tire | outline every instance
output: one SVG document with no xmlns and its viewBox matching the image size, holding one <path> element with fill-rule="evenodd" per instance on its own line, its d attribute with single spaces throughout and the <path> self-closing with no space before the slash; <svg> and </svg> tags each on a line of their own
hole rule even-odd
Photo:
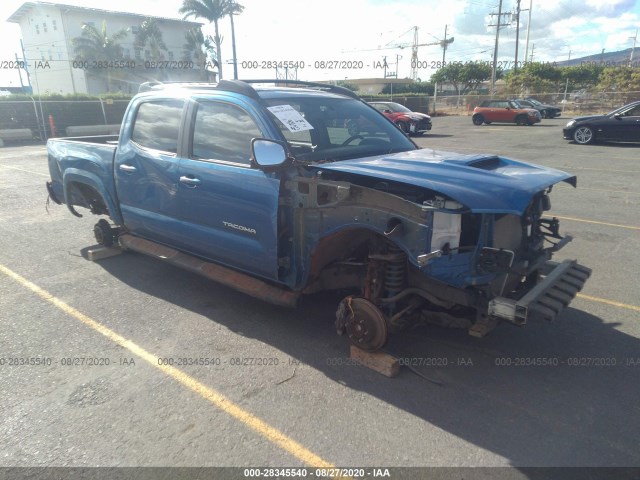
<svg viewBox="0 0 640 480">
<path fill-rule="evenodd" d="M 476 114 L 472 116 L 472 121 L 474 125 L 479 126 L 483 124 L 485 122 L 484 117 L 480 114 Z"/>
<path fill-rule="evenodd" d="M 515 119 L 515 120 L 516 125 L 523 126 L 521 125 L 526 125 L 528 121 L 525 115 L 518 115 Z"/>
<path fill-rule="evenodd" d="M 489 125 L 493 122 L 485 120 L 484 123 L 484 124 Z"/>
<path fill-rule="evenodd" d="M 545 119 L 550 118 L 549 113 L 548 114 L 547 110 L 541 110 L 540 113 L 542 118 Z"/>
<path fill-rule="evenodd" d="M 400 121 L 399 120 L 396 124 L 400 130 L 407 134 L 409 134 L 409 128 L 406 122 Z"/>
<path fill-rule="evenodd" d="M 595 137 L 593 130 L 589 127 L 583 126 L 576 129 L 573 134 L 573 138 L 576 143 L 583 145 L 589 144 L 593 142 Z"/>
</svg>

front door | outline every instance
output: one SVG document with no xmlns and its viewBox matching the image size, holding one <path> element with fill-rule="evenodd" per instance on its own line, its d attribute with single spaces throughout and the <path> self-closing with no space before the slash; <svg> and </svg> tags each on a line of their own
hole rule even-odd
<svg viewBox="0 0 640 480">
<path fill-rule="evenodd" d="M 278 205 L 280 181 L 276 173 L 267 173 L 250 167 L 250 139 L 264 136 L 251 115 L 237 104 L 220 101 L 202 100 L 193 104 L 193 109 L 190 113 L 189 145 L 187 154 L 180 160 L 178 192 L 178 215 L 185 225 L 184 237 L 181 241 L 187 243 L 190 251 L 195 254 L 269 279 L 278 279 Z"/>
</svg>

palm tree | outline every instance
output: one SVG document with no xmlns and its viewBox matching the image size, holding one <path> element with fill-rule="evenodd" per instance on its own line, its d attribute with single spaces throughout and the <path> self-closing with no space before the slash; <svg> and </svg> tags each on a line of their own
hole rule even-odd
<svg viewBox="0 0 640 480">
<path fill-rule="evenodd" d="M 236 46 L 235 37 L 234 14 L 240 14 L 244 10 L 244 6 L 237 4 L 234 0 L 230 0 L 229 8 L 228 8 L 231 25 L 232 41 L 233 67 L 234 65 L 234 79 L 238 79 L 237 65 Z"/>
<path fill-rule="evenodd" d="M 192 62 L 203 69 L 203 80 L 207 80 L 207 77 L 205 64 L 207 59 L 207 55 L 204 51 L 205 41 L 202 31 L 199 27 L 194 27 L 185 33 L 185 42 L 183 45 L 183 61 Z"/>
<path fill-rule="evenodd" d="M 147 18 L 141 25 L 135 37 L 134 44 L 137 47 L 143 49 L 149 46 L 151 60 L 164 60 L 164 52 L 169 51 L 165 43 L 164 44 L 162 33 L 155 19 Z"/>
<path fill-rule="evenodd" d="M 118 42 L 125 38 L 128 34 L 128 29 L 124 28 L 109 37 L 107 30 L 106 21 L 103 21 L 100 30 L 93 25 L 87 24 L 82 25 L 82 31 L 81 35 L 72 39 L 76 60 L 83 61 L 86 69 L 90 67 L 96 62 L 109 62 L 123 60 L 123 50 L 121 46 Z M 111 90 L 111 68 L 99 68 L 98 72 L 105 72 L 107 77 L 107 89 Z"/>
<path fill-rule="evenodd" d="M 184 0 L 179 12 L 184 15 L 185 20 L 190 17 L 199 18 L 203 18 L 214 24 L 215 35 L 214 40 L 216 45 L 219 79 L 223 79 L 222 70 L 221 43 L 221 37 L 219 33 L 219 20 L 235 11 L 239 13 L 243 7 L 232 0 Z"/>
</svg>

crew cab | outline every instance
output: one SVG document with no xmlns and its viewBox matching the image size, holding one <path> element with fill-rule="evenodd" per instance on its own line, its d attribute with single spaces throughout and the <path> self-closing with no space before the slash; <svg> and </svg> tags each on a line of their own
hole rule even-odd
<svg viewBox="0 0 640 480">
<path fill-rule="evenodd" d="M 567 173 L 490 154 L 461 154 L 420 148 L 380 113 L 344 87 L 302 82 L 224 80 L 216 84 L 145 84 L 129 104 L 118 136 L 49 139 L 47 146 L 51 180 L 46 185 L 51 199 L 79 217 L 82 207 L 101 217 L 93 231 L 102 245 L 145 253 L 275 304 L 294 307 L 302 295 L 331 289 L 346 293 L 337 306 L 336 328 L 364 350 L 379 350 L 392 332 L 419 320 L 467 328 L 470 334 L 481 337 L 503 320 L 521 326 L 533 319 L 553 320 L 570 303 L 591 272 L 573 260 L 553 262 L 551 256 L 571 239 L 561 236 L 557 218 L 547 218 L 553 185 L 563 181 L 575 186 L 577 178 Z M 355 121 L 361 128 L 352 136 L 347 126 Z"/>
</svg>

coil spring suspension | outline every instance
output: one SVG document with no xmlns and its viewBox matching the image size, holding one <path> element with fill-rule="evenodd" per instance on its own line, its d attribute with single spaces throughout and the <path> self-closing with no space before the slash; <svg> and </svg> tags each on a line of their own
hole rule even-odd
<svg viewBox="0 0 640 480">
<path fill-rule="evenodd" d="M 388 250 L 388 254 L 394 258 L 386 262 L 384 283 L 386 292 L 389 297 L 396 295 L 404 289 L 406 281 L 406 272 L 407 258 L 403 251 L 395 245 L 389 245 Z"/>
</svg>

